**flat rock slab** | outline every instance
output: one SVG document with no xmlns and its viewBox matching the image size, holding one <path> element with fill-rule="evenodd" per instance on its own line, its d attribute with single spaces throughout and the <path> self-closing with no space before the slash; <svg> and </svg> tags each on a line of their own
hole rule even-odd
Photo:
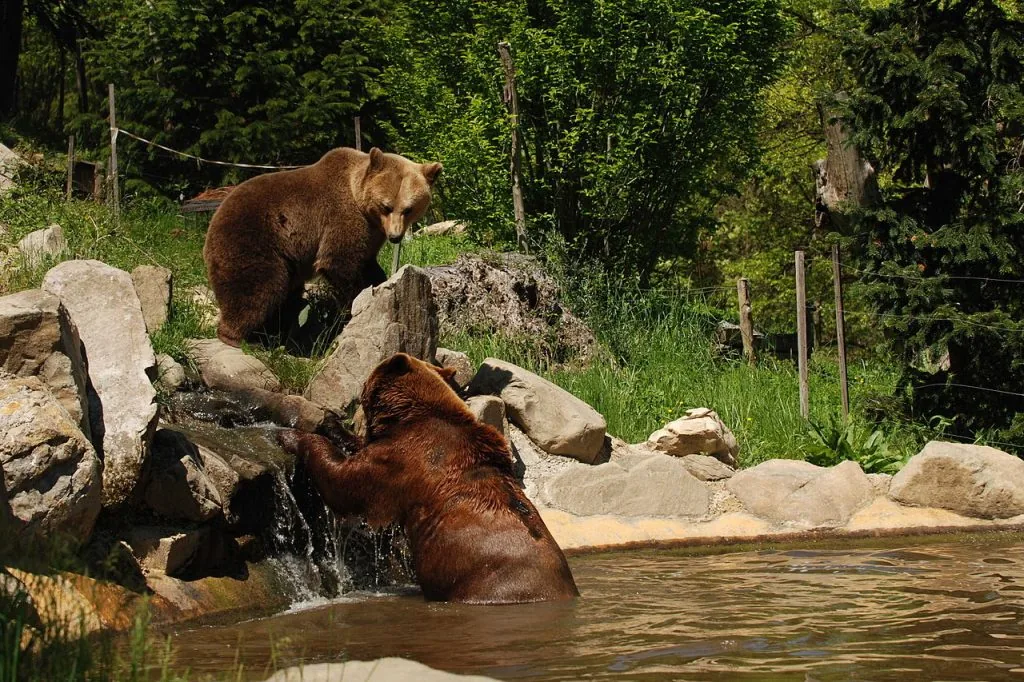
<svg viewBox="0 0 1024 682">
<path fill-rule="evenodd" d="M 58 297 L 79 333 L 94 394 L 90 394 L 90 415 L 93 440 L 103 459 L 103 507 L 117 507 L 127 502 L 136 490 L 142 473 L 157 420 L 156 394 L 148 376 L 155 368 L 155 357 L 146 329 L 139 301 L 129 274 L 95 260 L 73 260 L 59 264 L 46 274 L 42 288 Z"/>
<path fill-rule="evenodd" d="M 258 359 L 245 353 L 241 349 L 230 346 L 217 339 L 186 340 L 186 348 L 199 370 L 203 382 L 208 388 L 232 392 L 243 392 L 254 389 L 277 392 L 281 389 L 280 382 L 269 368 Z"/>
<path fill-rule="evenodd" d="M 547 481 L 541 494 L 541 503 L 579 516 L 610 515 L 625 517 L 700 517 L 708 514 L 710 495 L 708 488 L 692 476 L 678 460 L 659 454 L 652 454 L 641 461 L 634 461 L 628 469 L 616 461 L 594 466 L 574 466 Z"/>
<path fill-rule="evenodd" d="M 716 481 L 731 478 L 735 473 L 735 469 L 725 464 L 717 458 L 706 455 L 689 455 L 681 458 L 681 462 L 688 472 L 700 481 Z"/>
<path fill-rule="evenodd" d="M 398 658 L 383 658 L 371 661 L 350 661 L 338 663 L 321 663 L 293 667 L 279 671 L 264 681 L 267 682 L 368 682 L 377 680 L 391 682 L 445 682 L 449 681 L 472 682 L 491 682 L 495 678 L 471 675 L 460 675 L 434 669 L 414 661 Z"/>
<path fill-rule="evenodd" d="M 524 431 L 541 449 L 550 454 L 565 456 L 592 464 L 602 450 L 606 433 L 606 421 L 596 410 L 560 387 L 516 365 L 489 357 L 481 365 L 468 389 L 470 395 L 497 395 L 504 401 L 509 420 Z"/>
<path fill-rule="evenodd" d="M 135 268 L 131 274 L 135 289 L 140 301 L 147 330 L 152 333 L 158 330 L 167 321 L 170 311 L 172 292 L 172 271 L 160 266 L 142 265 Z"/>
<path fill-rule="evenodd" d="M 336 348 L 306 389 L 305 397 L 316 404 L 342 414 L 359 398 L 366 379 L 378 364 L 395 353 L 403 352 L 428 362 L 436 358 L 437 314 L 433 299 L 430 280 L 422 269 L 407 264 L 383 284 L 363 290 L 352 303 L 352 316 L 338 338 Z"/>
<path fill-rule="evenodd" d="M 37 377 L 0 380 L 0 487 L 14 522 L 16 531 L 22 537 L 35 536 L 40 538 L 63 534 L 74 544 L 88 540 L 100 510 L 102 485 L 101 464 L 92 446 L 66 411 Z"/>
<path fill-rule="evenodd" d="M 696 408 L 688 411 L 686 415 L 669 423 L 649 436 L 646 444 L 651 449 L 671 455 L 680 457 L 699 454 L 711 455 L 731 467 L 736 467 L 739 446 L 733 434 L 715 412 L 707 408 Z"/>
<path fill-rule="evenodd" d="M 1006 518 L 1024 514 L 1024 461 L 1007 453 L 987 446 L 931 441 L 894 476 L 890 483 L 889 494 L 892 499 L 907 505 L 945 509 L 970 517 L 988 519 Z"/>
<path fill-rule="evenodd" d="M 830 468 L 822 468 L 806 462 L 791 460 L 770 460 L 750 469 L 740 471 L 727 481 L 727 489 L 736 496 L 748 511 L 773 522 L 806 528 L 843 526 L 856 511 L 870 502 L 875 495 L 873 485 L 856 462 L 847 461 Z"/>
</svg>

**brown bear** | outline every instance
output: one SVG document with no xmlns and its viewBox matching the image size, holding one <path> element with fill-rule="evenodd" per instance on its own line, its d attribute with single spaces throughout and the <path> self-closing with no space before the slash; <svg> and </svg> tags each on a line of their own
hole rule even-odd
<svg viewBox="0 0 1024 682">
<path fill-rule="evenodd" d="M 530 501 L 520 489 L 512 471 L 512 456 L 504 437 L 494 428 L 478 421 L 448 384 L 454 370 L 439 368 L 399 352 L 379 365 L 365 383 L 361 398 L 366 422 L 366 441 L 343 443 L 343 447 L 356 453 L 348 457 L 327 439 L 316 435 L 287 430 L 278 435 L 283 448 L 302 458 L 326 504 L 339 515 L 362 515 L 372 526 L 400 523 L 409 541 L 415 573 L 426 600 L 491 604 L 570 599 L 579 595 L 564 555 Z"/>
<path fill-rule="evenodd" d="M 304 168 L 265 174 L 243 182 L 230 193 L 213 216 L 205 239 L 204 256 L 208 277 L 221 311 L 217 337 L 235 347 L 256 331 L 286 332 L 300 312 L 305 281 L 321 274 L 331 286 L 341 308 L 348 308 L 360 290 L 387 279 L 376 258 L 386 238 L 397 244 L 408 228 L 425 213 L 431 198 L 431 188 L 443 167 L 438 163 L 419 164 L 398 155 L 384 153 L 375 147 L 367 154 L 346 147 L 328 151 L 318 162 Z"/>
</svg>

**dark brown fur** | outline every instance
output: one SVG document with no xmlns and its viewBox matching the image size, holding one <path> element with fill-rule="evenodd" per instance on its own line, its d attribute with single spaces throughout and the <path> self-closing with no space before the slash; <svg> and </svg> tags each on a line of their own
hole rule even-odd
<svg viewBox="0 0 1024 682">
<path fill-rule="evenodd" d="M 317 163 L 304 168 L 261 175 L 242 183 L 230 193 L 212 218 L 203 251 L 208 277 L 221 310 L 218 338 L 236 347 L 254 331 L 272 328 L 274 320 L 286 330 L 301 308 L 304 283 L 315 275 L 322 275 L 333 289 L 341 307 L 347 308 L 360 290 L 387 279 L 376 258 L 385 239 L 400 240 L 406 229 L 423 215 L 430 201 L 430 188 L 441 169 L 440 164 L 418 164 L 396 155 L 384 154 L 375 148 L 368 154 L 344 147 L 327 152 Z"/>
<path fill-rule="evenodd" d="M 372 526 L 400 523 L 409 539 L 417 578 L 427 599 L 473 603 L 512 603 L 568 599 L 579 595 L 565 557 L 529 499 L 521 491 L 511 471 L 512 458 L 504 437 L 491 426 L 479 423 L 446 382 L 451 370 L 440 369 L 400 353 L 378 366 L 364 386 L 362 404 L 366 416 L 367 438 L 356 455 L 345 459 L 331 442 L 317 435 L 283 431 L 280 440 L 286 449 L 302 457 L 327 505 L 340 515 L 363 515 Z"/>
</svg>

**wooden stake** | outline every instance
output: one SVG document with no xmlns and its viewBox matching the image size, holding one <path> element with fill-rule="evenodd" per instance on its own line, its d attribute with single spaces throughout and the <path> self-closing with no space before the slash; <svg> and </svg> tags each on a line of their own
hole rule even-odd
<svg viewBox="0 0 1024 682">
<path fill-rule="evenodd" d="M 361 120 L 360 116 L 355 116 L 354 119 L 355 148 L 357 151 L 361 151 Z"/>
<path fill-rule="evenodd" d="M 744 354 L 752 367 L 756 364 L 756 358 L 754 344 L 752 313 L 749 285 L 749 280 L 741 277 L 737 282 L 737 286 L 740 327 Z"/>
<path fill-rule="evenodd" d="M 805 279 L 805 264 L 803 251 L 795 251 L 796 279 L 797 319 L 799 382 L 800 404 L 801 414 L 805 419 L 809 418 L 809 380 L 808 376 L 807 313 Z"/>
<path fill-rule="evenodd" d="M 115 218 L 119 220 L 119 194 L 118 175 L 117 152 L 117 141 L 118 131 L 116 123 L 115 89 L 113 84 L 108 84 L 109 106 L 110 142 L 111 154 L 109 172 L 109 179 L 110 183 L 112 208 Z"/>
<path fill-rule="evenodd" d="M 529 250 L 526 238 L 526 228 L 525 211 L 522 190 L 521 163 L 521 143 L 519 127 L 519 109 L 517 92 L 515 80 L 515 70 L 511 54 L 510 45 L 503 41 L 498 43 L 497 48 L 504 71 L 506 81 L 503 94 L 503 98 L 510 115 L 511 128 L 511 151 L 510 172 L 511 176 L 514 213 L 518 248 L 526 254 Z"/>
<path fill-rule="evenodd" d="M 66 189 L 65 196 L 66 201 L 72 199 L 73 185 L 73 179 L 75 163 L 75 134 L 70 134 L 68 140 L 67 169 Z"/>
<path fill-rule="evenodd" d="M 400 266 L 400 257 L 402 246 L 402 242 L 399 242 L 392 245 L 392 259 L 391 276 L 394 276 Z"/>
<path fill-rule="evenodd" d="M 839 360 L 841 397 L 844 420 L 849 418 L 849 394 L 847 370 L 847 360 L 845 338 L 845 318 L 844 313 L 840 253 L 838 243 L 832 246 L 832 257 L 836 315 L 836 329 Z"/>
</svg>

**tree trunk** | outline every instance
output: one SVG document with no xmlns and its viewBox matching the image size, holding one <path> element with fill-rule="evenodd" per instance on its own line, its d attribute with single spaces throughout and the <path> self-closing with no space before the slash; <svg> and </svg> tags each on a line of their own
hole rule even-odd
<svg viewBox="0 0 1024 682">
<path fill-rule="evenodd" d="M 88 84 L 84 58 L 82 52 L 80 40 L 76 40 L 75 44 L 76 56 L 75 54 L 76 70 L 76 83 L 78 91 L 79 105 L 79 113 L 83 114 L 87 113 L 89 109 L 88 100 Z"/>
<path fill-rule="evenodd" d="M 0 4 L 0 117 L 8 117 L 14 114 L 16 109 L 16 88 L 18 68 L 18 60 L 21 47 L 21 41 L 23 10 L 23 0 L 3 0 Z"/>
<path fill-rule="evenodd" d="M 57 110 L 57 130 L 63 133 L 64 129 L 65 84 L 66 78 L 66 52 L 62 45 L 59 49 L 59 80 L 58 84 L 59 90 Z"/>
<path fill-rule="evenodd" d="M 827 146 L 826 158 L 815 163 L 816 188 L 815 223 L 819 229 L 824 229 L 829 222 L 835 230 L 842 232 L 849 226 L 845 214 L 852 209 L 867 207 L 877 203 L 879 197 L 875 169 L 861 154 L 859 149 L 852 143 L 850 132 L 842 119 L 819 109 Z"/>
</svg>

